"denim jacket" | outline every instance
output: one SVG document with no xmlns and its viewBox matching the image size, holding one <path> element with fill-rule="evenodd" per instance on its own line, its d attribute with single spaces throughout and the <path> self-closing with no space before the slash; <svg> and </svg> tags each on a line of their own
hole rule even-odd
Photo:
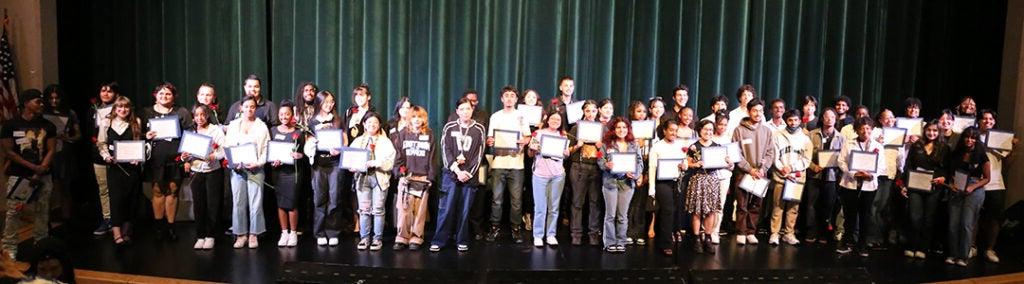
<svg viewBox="0 0 1024 284">
<path fill-rule="evenodd" d="M 643 170 L 643 159 L 641 155 L 640 150 L 636 142 L 628 142 L 627 151 L 620 151 L 615 147 L 606 144 L 602 146 L 600 150 L 602 154 L 598 159 L 597 163 L 602 171 L 602 181 L 604 189 L 614 189 L 618 183 L 623 183 L 630 187 L 635 187 L 636 180 L 627 179 L 626 174 L 615 174 L 611 173 L 611 168 L 606 167 L 606 162 L 610 161 L 610 157 L 612 153 L 629 152 L 636 153 L 636 168 L 634 173 L 634 178 L 639 178 Z"/>
</svg>

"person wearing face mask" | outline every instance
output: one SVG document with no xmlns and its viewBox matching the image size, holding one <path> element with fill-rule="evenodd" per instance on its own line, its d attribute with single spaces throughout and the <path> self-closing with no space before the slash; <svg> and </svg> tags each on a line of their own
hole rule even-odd
<svg viewBox="0 0 1024 284">
<path fill-rule="evenodd" d="M 853 126 L 857 133 L 856 138 L 846 141 L 841 150 L 837 159 L 842 176 L 840 183 L 840 194 L 844 217 L 844 230 L 843 239 L 837 247 L 836 252 L 841 254 L 850 253 L 852 250 L 849 245 L 855 242 L 854 232 L 859 231 L 859 235 L 856 239 L 856 251 L 860 256 L 865 257 L 869 255 L 867 248 L 867 240 L 876 231 L 870 215 L 873 206 L 874 196 L 879 185 L 878 176 L 886 171 L 886 157 L 882 144 L 875 140 L 871 135 L 874 128 L 874 123 L 870 118 L 860 117 L 854 121 Z M 857 171 L 851 169 L 848 162 L 851 151 L 863 151 L 877 154 L 875 166 L 875 172 Z"/>
<path fill-rule="evenodd" d="M 831 108 L 827 108 L 822 111 L 820 128 L 812 130 L 809 135 L 814 151 L 809 169 L 810 180 L 805 188 L 804 204 L 806 225 L 805 230 L 805 242 L 810 243 L 816 242 L 825 243 L 834 238 L 828 228 L 835 226 L 836 209 L 838 180 L 841 176 L 837 167 L 828 167 L 827 161 L 819 160 L 821 151 L 840 151 L 844 142 L 844 138 L 836 128 L 836 111 Z"/>
<path fill-rule="evenodd" d="M 945 189 L 947 156 L 950 150 L 939 134 L 938 121 L 934 120 L 925 125 L 921 139 L 911 144 L 901 177 L 904 182 L 900 183 L 900 191 L 902 196 L 907 198 L 909 222 L 909 227 L 907 231 L 907 241 L 904 247 L 904 256 L 925 259 L 926 253 L 932 246 L 933 234 L 936 214 L 941 196 L 938 192 Z M 932 173 L 931 187 L 927 190 L 906 188 L 909 173 L 914 170 Z"/>
<path fill-rule="evenodd" d="M 983 204 L 985 197 L 984 187 L 991 181 L 991 164 L 986 154 L 987 148 L 980 140 L 980 131 L 972 126 L 966 128 L 961 134 L 959 143 L 947 158 L 947 180 L 953 180 L 948 204 L 949 222 L 947 228 L 948 245 L 947 243 L 948 255 L 944 263 L 965 267 L 973 241 L 974 232 L 978 221 L 978 214 Z M 957 180 L 960 175 L 964 175 L 965 181 Z"/>
<path fill-rule="evenodd" d="M 787 200 L 782 197 L 786 182 L 805 183 L 806 179 L 806 170 L 810 164 L 813 151 L 813 145 L 807 135 L 802 131 L 799 111 L 794 109 L 785 112 L 782 116 L 787 126 L 774 134 L 772 141 L 772 150 L 775 154 L 772 179 L 774 184 L 772 209 L 769 244 L 779 245 L 780 239 L 790 245 L 795 245 L 800 242 L 795 235 L 795 227 L 799 210 L 799 200 Z M 781 223 L 785 217 L 785 226 Z"/>
<path fill-rule="evenodd" d="M 177 158 L 180 138 L 155 139 L 157 133 L 149 128 L 149 120 L 177 115 L 178 123 L 178 129 L 189 129 L 194 127 L 191 113 L 183 107 L 176 105 L 175 100 L 177 92 L 175 86 L 167 81 L 154 88 L 153 93 L 155 104 L 151 107 L 141 109 L 140 113 L 146 133 L 145 137 L 151 145 L 152 152 L 145 165 L 144 173 L 146 177 L 143 181 L 152 183 L 153 196 L 151 200 L 156 224 L 158 238 L 165 238 L 171 241 L 177 240 L 174 226 L 177 209 L 178 194 L 179 186 L 183 177 L 183 169 Z"/>
<path fill-rule="evenodd" d="M 759 99 L 753 99 L 747 105 L 748 115 L 733 133 L 733 142 L 740 143 L 742 156 L 733 175 L 733 184 L 738 185 L 739 179 L 748 174 L 755 179 L 767 178 L 768 171 L 775 159 L 775 152 L 771 151 L 773 131 L 763 123 L 764 103 Z M 736 242 L 741 245 L 746 244 L 755 244 L 759 242 L 755 235 L 760 217 L 762 198 L 744 190 L 736 186 L 734 192 L 737 201 L 736 226 L 737 231 Z"/>
</svg>

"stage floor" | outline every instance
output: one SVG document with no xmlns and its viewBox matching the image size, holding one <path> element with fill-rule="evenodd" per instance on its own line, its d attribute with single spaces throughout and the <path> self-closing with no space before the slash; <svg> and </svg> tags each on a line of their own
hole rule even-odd
<svg viewBox="0 0 1024 284">
<path fill-rule="evenodd" d="M 75 268 L 119 273 L 235 283 L 265 283 L 277 280 L 285 262 L 318 262 L 357 266 L 437 270 L 439 274 L 446 271 L 561 270 L 615 270 L 677 268 L 684 270 L 755 269 L 792 269 L 865 268 L 874 282 L 915 283 L 995 275 L 1024 271 L 1022 246 L 999 249 L 1002 263 L 993 265 L 975 257 L 966 268 L 944 264 L 941 255 L 931 255 L 925 260 L 911 260 L 903 257 L 901 250 L 874 251 L 868 258 L 854 254 L 838 255 L 831 246 L 812 244 L 770 246 L 765 238 L 756 246 L 737 246 L 731 238 L 724 237 L 716 255 L 697 255 L 690 250 L 690 240 L 682 242 L 674 257 L 664 257 L 651 246 L 629 246 L 626 253 L 615 254 L 605 253 L 599 247 L 562 245 L 557 247 L 534 248 L 531 244 L 513 244 L 507 238 L 496 243 L 477 242 L 468 252 L 461 253 L 450 247 L 438 253 L 427 252 L 425 245 L 420 251 L 391 251 L 393 237 L 386 238 L 384 249 L 378 252 L 360 251 L 355 249 L 356 236 L 344 237 L 338 247 L 318 247 L 310 235 L 300 236 L 299 246 L 294 248 L 276 248 L 278 230 L 263 235 L 258 249 L 233 249 L 231 237 L 218 237 L 216 249 L 209 251 L 198 251 L 191 248 L 194 241 L 192 223 L 178 224 L 180 239 L 175 242 L 157 241 L 149 229 L 141 225 L 131 246 L 118 250 L 113 246 L 110 235 L 96 237 L 86 230 L 74 231 L 69 243 Z M 568 245 L 569 239 L 565 236 L 559 241 Z"/>
</svg>

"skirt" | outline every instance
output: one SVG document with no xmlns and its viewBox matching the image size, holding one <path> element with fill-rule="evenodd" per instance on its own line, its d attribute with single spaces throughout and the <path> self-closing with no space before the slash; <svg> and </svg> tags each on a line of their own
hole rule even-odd
<svg viewBox="0 0 1024 284">
<path fill-rule="evenodd" d="M 719 188 L 720 180 L 718 176 L 712 172 L 707 172 L 699 171 L 692 175 L 690 179 L 686 196 L 686 211 L 692 214 L 704 215 L 721 211 L 720 196 L 720 190 Z"/>
</svg>

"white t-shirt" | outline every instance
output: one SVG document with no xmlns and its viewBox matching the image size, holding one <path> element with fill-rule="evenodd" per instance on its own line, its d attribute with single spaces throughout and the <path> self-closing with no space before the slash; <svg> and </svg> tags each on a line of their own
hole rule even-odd
<svg viewBox="0 0 1024 284">
<path fill-rule="evenodd" d="M 495 129 L 511 131 L 520 131 L 521 137 L 530 136 L 530 129 L 524 118 L 522 117 L 521 113 L 515 110 L 507 111 L 503 109 L 492 114 L 490 118 L 488 132 L 488 137 L 493 137 Z M 521 150 L 513 155 L 496 155 L 490 163 L 491 169 L 524 169 L 524 158 Z"/>
</svg>

